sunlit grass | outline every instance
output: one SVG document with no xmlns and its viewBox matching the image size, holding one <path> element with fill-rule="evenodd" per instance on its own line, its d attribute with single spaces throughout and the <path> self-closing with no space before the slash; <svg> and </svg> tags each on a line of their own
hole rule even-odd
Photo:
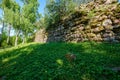
<svg viewBox="0 0 120 80">
<path fill-rule="evenodd" d="M 48 43 L 44 44 L 38 43 L 32 43 L 23 45 L 19 45 L 19 46 L 6 49 L 0 51 L 0 77 L 5 76 L 7 80 L 114 80 L 119 80 L 120 76 L 120 74 L 117 72 L 112 71 L 111 68 L 120 66 L 120 46 L 119 42 L 118 44 L 112 43 L 114 44 L 105 43 L 85 42 L 81 43 Z M 65 54 L 68 54 L 66 53 L 71 53 L 76 55 L 76 60 L 72 62 L 67 61 Z"/>
</svg>

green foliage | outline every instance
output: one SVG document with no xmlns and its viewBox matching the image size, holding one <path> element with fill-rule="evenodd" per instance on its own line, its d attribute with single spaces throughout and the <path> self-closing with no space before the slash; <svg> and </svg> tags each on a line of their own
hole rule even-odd
<svg viewBox="0 0 120 80">
<path fill-rule="evenodd" d="M 2 36 L 2 39 L 0 43 L 0 47 L 7 47 L 8 46 L 6 42 L 7 36 L 6 32 L 3 32 L 1 38 Z"/>
<path fill-rule="evenodd" d="M 4 8 L 6 7 L 10 9 L 11 7 L 11 0 L 2 0 L 1 2 L 1 4 L 2 2 L 1 7 Z"/>
<path fill-rule="evenodd" d="M 15 44 L 15 40 L 16 36 L 11 36 L 10 38 L 10 42 L 11 46 L 14 46 Z M 22 41 L 21 37 L 19 35 L 18 39 L 18 43 L 19 45 Z"/>
<path fill-rule="evenodd" d="M 30 33 L 34 33 L 34 32 L 37 28 L 35 27 L 37 26 L 33 24 L 38 20 L 40 16 L 39 17 L 38 9 L 39 5 L 38 0 L 20 0 L 23 1 L 23 6 L 19 5 L 15 0 L 2 0 L 0 3 L 0 8 L 2 9 L 3 13 L 4 13 L 2 17 L 3 17 L 3 22 L 4 22 L 12 26 L 16 32 L 17 33 L 16 36 L 16 40 L 14 40 L 16 45 L 17 45 L 17 35 L 18 37 L 20 33 L 24 35 L 23 36 L 27 37 Z M 9 31 L 7 32 L 10 32 L 10 28 Z M 8 36 L 9 38 L 9 35 Z"/>
<path fill-rule="evenodd" d="M 75 2 L 74 4 L 73 0 L 49 0 L 46 6 L 45 22 L 45 23 L 48 28 L 52 28 L 53 27 L 58 26 L 59 23 L 62 18 L 62 17 L 67 16 L 75 11 Z"/>
<path fill-rule="evenodd" d="M 14 46 L 14 44 L 16 36 L 10 36 L 10 41 L 8 46 L 7 41 L 7 32 L 4 31 L 2 35 L 2 39 L 0 43 L 0 48 L 5 48 L 9 47 Z M 18 39 L 19 37 L 18 42 L 19 45 L 22 41 L 21 37 L 19 35 Z"/>
<path fill-rule="evenodd" d="M 83 43 L 77 43 L 79 44 L 71 43 L 50 43 L 42 44 L 34 43 L 28 44 L 24 46 L 20 45 L 20 46 L 3 50 L 0 51 L 0 76 L 6 76 L 7 80 L 52 80 L 118 80 L 120 79 L 120 75 L 119 73 L 112 70 L 110 69 L 113 67 L 118 67 L 120 64 L 120 54 L 119 52 L 120 48 L 120 44 L 112 43 L 114 44 L 105 43 L 85 42 Z M 65 54 L 70 52 L 76 55 L 76 60 L 73 62 L 72 63 L 68 62 L 66 58 L 65 59 Z"/>
<path fill-rule="evenodd" d="M 31 35 L 31 36 L 27 38 L 27 42 L 30 43 L 30 42 L 34 42 L 35 34 Z"/>
<path fill-rule="evenodd" d="M 78 7 L 80 4 L 91 2 L 89 1 L 95 1 L 93 0 L 73 0 L 76 4 L 77 2 Z"/>
<path fill-rule="evenodd" d="M 91 11 L 87 14 L 87 17 L 90 19 L 94 17 L 95 16 L 95 12 L 93 10 Z"/>
<path fill-rule="evenodd" d="M 21 26 L 21 30 L 25 38 L 26 36 L 27 38 L 28 34 L 32 33 L 37 29 L 39 28 L 35 26 L 37 25 L 34 25 L 38 19 L 39 19 L 40 15 L 38 12 L 38 7 L 39 5 L 38 0 L 22 0 L 24 4 L 23 9 L 22 7 L 21 20 L 20 18 Z"/>
<path fill-rule="evenodd" d="M 1 44 L 1 47 L 4 48 L 8 47 L 8 45 L 6 41 L 7 40 L 3 40 Z"/>
</svg>

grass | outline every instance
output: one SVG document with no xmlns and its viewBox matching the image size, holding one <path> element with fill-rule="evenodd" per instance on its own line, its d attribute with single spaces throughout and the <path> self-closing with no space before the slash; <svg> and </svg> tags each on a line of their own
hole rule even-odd
<svg viewBox="0 0 120 80">
<path fill-rule="evenodd" d="M 120 67 L 120 44 L 112 43 L 114 44 L 106 43 L 99 43 L 89 42 L 85 42 L 83 43 L 77 43 L 79 44 L 73 43 L 49 43 L 43 44 L 37 43 L 27 44 L 23 46 L 22 45 L 17 47 L 10 48 L 0 51 L 0 77 L 5 77 L 6 79 L 4 80 L 119 80 L 120 78 L 120 73 L 115 71 L 111 70 L 111 68 L 116 67 Z M 75 61 L 71 62 L 71 63 L 65 58 L 65 54 L 70 52 L 74 54 L 77 56 Z"/>
</svg>

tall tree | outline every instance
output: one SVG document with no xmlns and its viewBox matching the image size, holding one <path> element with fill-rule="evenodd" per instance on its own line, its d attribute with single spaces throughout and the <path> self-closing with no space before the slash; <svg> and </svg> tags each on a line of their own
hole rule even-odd
<svg viewBox="0 0 120 80">
<path fill-rule="evenodd" d="M 16 36 L 15 40 L 15 44 L 13 45 L 17 46 L 18 42 L 18 40 L 21 28 L 20 18 L 21 18 L 20 6 L 15 2 L 14 2 L 13 6 L 14 4 L 13 13 L 14 11 L 13 18 L 13 23 L 12 23 L 15 30 Z"/>
<path fill-rule="evenodd" d="M 2 0 L 0 6 L 1 4 L 1 8 L 3 12 L 3 16 L 2 14 L 3 20 L 2 19 L 3 23 L 2 29 L 3 28 L 4 30 L 5 17 L 6 16 L 5 13 L 7 13 L 7 9 L 11 9 L 12 7 L 12 3 L 11 5 L 12 0 Z M 7 42 L 8 43 L 9 43 L 9 39 L 10 35 L 8 35 Z M 9 27 L 8 32 L 9 32 L 10 32 L 10 28 Z M 9 33 L 7 33 L 9 34 L 11 33 Z M 7 19 L 6 18 L 6 20 L 7 20 Z"/>
<path fill-rule="evenodd" d="M 39 4 L 38 0 L 22 0 L 24 4 L 23 8 L 22 9 L 22 16 L 21 14 L 22 18 L 21 16 L 22 20 L 21 18 L 22 22 L 21 21 L 23 29 L 22 27 L 21 30 L 22 28 L 23 38 L 23 43 L 27 42 L 26 41 L 26 36 L 27 38 L 28 34 L 33 32 L 35 27 L 34 23 L 38 20 L 36 19 L 40 17 L 39 16 L 38 10 Z"/>
<path fill-rule="evenodd" d="M 4 24 L 4 23 L 9 25 L 8 28 L 8 34 L 7 43 L 9 43 L 10 39 L 10 34 L 11 30 L 10 32 L 11 27 L 13 27 L 16 33 L 15 44 L 15 46 L 17 46 L 18 38 L 20 33 L 23 34 L 23 42 L 26 42 L 26 37 L 32 33 L 33 33 L 36 27 L 36 25 L 35 24 L 39 17 L 38 9 L 39 5 L 38 0 L 20 0 L 23 2 L 23 6 L 21 6 L 18 4 L 17 3 L 15 0 L 2 0 L 2 1 L 0 0 L 1 1 L 0 3 L 0 7 L 2 10 L 4 14 L 3 13 L 3 18 L 2 22 L 3 20 L 3 26 Z"/>
<path fill-rule="evenodd" d="M 4 8 L 4 13 L 5 11 L 4 15 L 4 19 L 7 24 L 8 22 L 9 27 L 8 25 L 8 35 L 7 42 L 9 45 L 10 39 L 10 34 L 11 28 L 12 26 L 15 30 L 20 28 L 19 27 L 18 25 L 20 25 L 16 23 L 19 23 L 18 16 L 20 15 L 18 14 L 20 10 L 20 6 L 14 1 L 11 0 L 9 4 L 10 4 L 10 7 L 8 8 Z M 15 40 L 15 44 L 16 46 L 16 42 Z"/>
</svg>

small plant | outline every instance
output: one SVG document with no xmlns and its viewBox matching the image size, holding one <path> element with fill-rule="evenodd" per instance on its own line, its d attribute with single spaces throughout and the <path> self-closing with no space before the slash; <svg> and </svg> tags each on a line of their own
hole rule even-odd
<svg viewBox="0 0 120 80">
<path fill-rule="evenodd" d="M 93 10 L 87 13 L 89 14 L 87 15 L 89 19 L 93 18 L 95 15 L 94 11 Z"/>
</svg>

